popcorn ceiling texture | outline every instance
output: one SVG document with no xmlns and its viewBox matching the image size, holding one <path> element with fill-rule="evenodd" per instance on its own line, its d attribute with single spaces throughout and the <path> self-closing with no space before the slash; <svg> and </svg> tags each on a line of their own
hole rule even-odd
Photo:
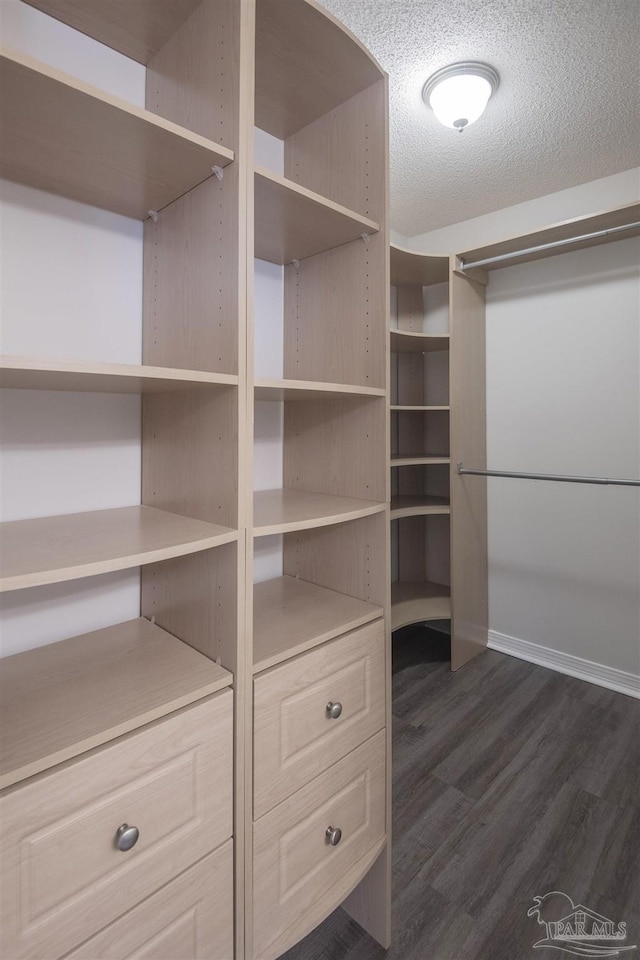
<svg viewBox="0 0 640 960">
<path fill-rule="evenodd" d="M 640 165 L 640 0 L 380 0 L 322 0 L 323 5 L 359 37 L 390 76 L 391 228 L 409 237 Z M 437 69 L 459 60 L 484 60 L 498 69 L 502 83 L 479 121 L 462 134 L 442 127 L 421 98 L 423 82 Z"/>
</svg>

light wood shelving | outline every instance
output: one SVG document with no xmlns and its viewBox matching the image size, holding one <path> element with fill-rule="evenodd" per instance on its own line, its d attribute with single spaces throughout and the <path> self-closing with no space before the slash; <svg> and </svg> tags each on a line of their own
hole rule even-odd
<svg viewBox="0 0 640 960">
<path fill-rule="evenodd" d="M 397 455 L 391 457 L 389 462 L 392 468 L 397 467 L 426 466 L 444 464 L 450 464 L 452 460 L 448 457 L 432 456 L 403 456 Z"/>
<path fill-rule="evenodd" d="M 210 390 L 220 387 L 238 386 L 238 376 L 228 374 L 128 364 L 60 361 L 37 358 L 7 356 L 0 358 L 0 388 L 144 394 L 206 389 Z"/>
<path fill-rule="evenodd" d="M 609 242 L 640 235 L 640 226 L 625 231 L 597 237 L 587 241 L 572 239 L 626 225 L 640 222 L 640 202 L 607 210 L 591 216 L 573 218 L 532 233 L 516 236 L 457 254 L 457 262 L 472 262 L 522 251 L 521 255 L 477 269 L 484 272 L 516 265 Z M 531 250 L 536 247 L 561 241 L 563 246 L 548 250 Z M 478 272 L 473 272 L 471 278 L 478 279 Z"/>
<path fill-rule="evenodd" d="M 7 658 L 3 663 L 0 675 L 0 726 L 3 742 L 0 770 L 0 786 L 5 787 L 45 770 L 229 686 L 233 678 L 229 672 L 145 619 L 139 618 Z"/>
<path fill-rule="evenodd" d="M 450 498 L 431 495 L 399 495 L 392 498 L 390 513 L 392 520 L 402 517 L 426 515 L 450 514 Z"/>
<path fill-rule="evenodd" d="M 420 333 L 420 332 L 391 329 L 390 334 L 391 351 L 395 353 L 424 353 L 445 351 L 449 349 L 449 335 Z"/>
<path fill-rule="evenodd" d="M 257 169 L 255 175 L 255 202 L 256 210 L 255 233 L 255 254 L 257 258 L 283 265 L 295 260 L 302 260 L 357 239 L 363 234 L 377 233 L 380 229 L 379 224 L 279 175 L 263 169 Z"/>
<path fill-rule="evenodd" d="M 163 48 L 200 4 L 200 0 L 167 0 L 159 5 L 156 0 L 139 0 L 135 3 L 114 4 L 112 0 L 94 0 L 90 3 L 79 3 L 75 0 L 25 0 L 29 4 L 136 61 L 145 65 Z"/>
<path fill-rule="evenodd" d="M 450 418 L 449 375 L 451 340 L 447 321 L 447 332 L 425 332 L 425 288 L 449 282 L 449 258 L 426 256 L 391 246 L 391 281 L 396 286 L 397 326 L 389 331 L 392 365 L 391 443 L 392 491 L 390 518 L 392 523 L 393 581 L 391 586 L 393 631 L 412 624 L 451 618 L 449 539 L 450 495 Z"/>
<path fill-rule="evenodd" d="M 260 672 L 383 615 L 383 608 L 293 577 L 286 576 L 254 585 L 254 673 Z"/>
<path fill-rule="evenodd" d="M 385 392 L 383 388 L 365 387 L 355 385 L 326 383 L 320 381 L 284 380 L 261 378 L 254 381 L 254 399 L 260 401 L 282 402 L 292 400 L 321 400 L 333 397 L 385 397 Z"/>
<path fill-rule="evenodd" d="M 182 556 L 215 547 L 238 539 L 237 530 L 145 506 L 133 506 L 122 508 L 7 522 L 0 526 L 2 549 L 0 564 L 0 591 L 13 590 L 93 576 Z"/>
<path fill-rule="evenodd" d="M 284 952 L 339 904 L 386 948 L 389 944 L 391 883 L 389 486 L 388 187 L 388 78 L 361 44 L 314 0 L 133 0 L 117 5 L 112 0 L 27 0 L 31 5 L 146 66 L 145 110 L 19 53 L 3 56 L 0 74 L 4 92 L 0 175 L 30 186 L 145 222 L 141 365 L 17 355 L 0 360 L 0 388 L 141 394 L 142 502 L 123 508 L 12 521 L 3 525 L 1 589 L 20 590 L 137 567 L 140 571 L 140 617 L 15 655 L 7 660 L 5 714 L 8 748 L 3 750 L 0 772 L 14 792 L 28 779 L 116 741 L 116 748 L 145 726 L 232 686 L 234 715 L 233 824 L 235 960 L 255 960 Z M 354 748 L 375 773 L 376 830 L 358 841 L 363 848 L 338 883 L 323 891 L 303 913 L 284 910 L 281 929 L 268 932 L 254 898 L 253 679 L 336 639 L 369 624 L 385 640 L 384 682 L 375 687 L 385 728 Z M 253 378 L 253 256 L 284 267 L 282 376 Z M 251 446 L 256 400 L 283 404 L 282 489 L 253 492 Z M 282 576 L 252 585 L 254 543 L 271 535 L 282 547 Z M 253 157 L 253 125 L 285 141 L 283 174 L 256 167 Z M 317 874 L 312 860 L 305 868 L 310 890 Z M 281 802 L 299 806 L 298 789 Z M 313 783 L 300 788 L 313 803 Z M 425 337 L 425 353 L 437 345 Z"/>
<path fill-rule="evenodd" d="M 450 407 L 447 405 L 391 405 L 390 408 L 391 412 L 418 412 L 441 411 L 449 411 Z"/>
<path fill-rule="evenodd" d="M 334 496 L 301 490 L 284 488 L 264 491 L 259 491 L 254 494 L 254 536 L 264 536 L 314 528 L 349 521 L 385 511 L 385 504 L 381 502 Z"/>
<path fill-rule="evenodd" d="M 451 608 L 450 587 L 426 581 L 414 582 L 397 582 L 392 584 L 392 627 L 394 631 L 410 624 L 451 618 Z"/>
<path fill-rule="evenodd" d="M 5 50 L 0 59 L 0 85 L 12 94 L 2 98 L 0 154 L 0 176 L 137 219 L 147 219 L 150 209 L 157 212 L 212 175 L 212 166 L 224 167 L 233 160 L 233 151 L 145 110 L 136 107 L 33 59 Z"/>
</svg>

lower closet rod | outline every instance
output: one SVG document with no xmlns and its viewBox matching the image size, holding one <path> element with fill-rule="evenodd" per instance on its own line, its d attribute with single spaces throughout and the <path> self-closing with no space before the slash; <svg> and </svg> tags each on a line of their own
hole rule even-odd
<svg viewBox="0 0 640 960">
<path fill-rule="evenodd" d="M 530 479 L 550 481 L 582 483 L 605 485 L 635 486 L 640 488 L 640 480 L 626 479 L 618 479 L 561 475 L 503 471 L 476 469 L 464 467 L 462 463 L 457 462 L 457 474 L 464 475 L 495 476 L 500 477 Z"/>
</svg>

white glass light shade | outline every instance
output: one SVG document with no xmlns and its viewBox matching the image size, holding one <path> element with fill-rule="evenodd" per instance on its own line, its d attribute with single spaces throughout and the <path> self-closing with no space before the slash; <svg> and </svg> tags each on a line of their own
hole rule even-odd
<svg viewBox="0 0 640 960">
<path fill-rule="evenodd" d="M 443 125 L 461 131 L 473 123 L 481 116 L 492 94 L 499 84 L 499 77 L 495 70 L 486 64 L 472 62 L 452 65 L 439 71 L 428 80 L 423 89 L 423 98 L 433 110 L 437 118 Z"/>
</svg>

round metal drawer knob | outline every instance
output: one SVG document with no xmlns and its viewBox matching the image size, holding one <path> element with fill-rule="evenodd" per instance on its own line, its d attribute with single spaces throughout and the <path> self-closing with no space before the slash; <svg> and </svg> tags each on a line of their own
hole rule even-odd
<svg viewBox="0 0 640 960">
<path fill-rule="evenodd" d="M 336 828 L 329 826 L 326 830 L 325 835 L 328 843 L 332 846 L 337 846 L 342 838 L 342 832 L 340 828 Z"/>
<path fill-rule="evenodd" d="M 139 836 L 139 831 L 137 827 L 124 823 L 117 829 L 115 837 L 115 843 L 118 850 L 122 851 L 126 851 L 132 848 L 138 840 Z"/>
<path fill-rule="evenodd" d="M 329 701 L 326 706 L 327 716 L 332 719 L 336 719 L 340 717 L 343 708 L 341 702 L 333 702 Z"/>
</svg>

